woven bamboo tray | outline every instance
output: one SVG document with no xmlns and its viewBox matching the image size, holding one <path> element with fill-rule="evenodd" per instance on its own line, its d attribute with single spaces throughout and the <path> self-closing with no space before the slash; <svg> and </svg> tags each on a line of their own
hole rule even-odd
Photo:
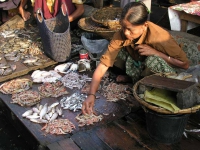
<svg viewBox="0 0 200 150">
<path fill-rule="evenodd" d="M 118 31 L 117 29 L 114 30 L 106 28 L 101 24 L 98 23 L 93 21 L 90 17 L 85 17 L 87 18 L 81 18 L 78 23 L 78 25 L 81 29 L 89 32 L 93 32 L 99 35 L 108 40 L 111 40 L 114 34 L 114 33 Z"/>
<path fill-rule="evenodd" d="M 110 29 L 121 29 L 120 20 L 119 22 L 122 10 L 122 8 L 118 7 L 104 7 L 104 8 L 96 10 L 91 16 L 91 19 L 95 22 L 99 23 L 109 28 Z"/>
<path fill-rule="evenodd" d="M 168 114 L 188 114 L 195 113 L 200 110 L 200 104 L 197 105 L 189 108 L 183 109 L 178 110 L 180 111 L 172 112 L 164 108 L 154 105 L 151 104 L 147 102 L 143 99 L 139 97 L 138 92 L 139 84 L 140 86 L 141 82 L 146 78 L 144 78 L 140 80 L 134 84 L 133 89 L 133 94 L 135 98 L 142 106 L 154 111 L 159 112 L 157 113 Z"/>
</svg>

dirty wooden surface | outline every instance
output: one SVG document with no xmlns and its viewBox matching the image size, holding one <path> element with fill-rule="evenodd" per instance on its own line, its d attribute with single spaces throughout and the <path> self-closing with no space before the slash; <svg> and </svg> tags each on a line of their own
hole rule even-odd
<svg viewBox="0 0 200 150">
<path fill-rule="evenodd" d="M 168 145 L 160 143 L 155 141 L 150 138 L 146 129 L 145 113 L 143 110 L 137 103 L 134 99 L 129 99 L 129 101 L 108 102 L 105 99 L 105 98 L 98 93 L 99 99 L 96 100 L 95 105 L 95 110 L 97 114 L 107 113 L 107 114 L 102 121 L 91 126 L 79 127 L 75 119 L 76 115 L 80 113 L 80 111 L 74 112 L 68 110 L 64 110 L 64 117 L 62 118 L 67 118 L 75 124 L 76 128 L 72 133 L 64 135 L 54 135 L 46 134 L 41 129 L 44 125 L 30 122 L 28 119 L 24 119 L 21 115 L 27 110 L 31 108 L 27 107 L 22 107 L 16 104 L 11 104 L 11 95 L 6 95 L 0 94 L 1 102 L 1 109 L 5 109 L 5 106 L 8 110 L 8 115 L 11 110 L 11 118 L 15 118 L 12 123 L 20 122 L 15 126 L 19 129 L 28 131 L 27 135 L 31 140 L 30 145 L 33 144 L 35 149 L 61 150 L 65 150 L 66 148 L 70 150 L 89 150 L 93 149 L 98 150 L 138 150 L 142 149 L 157 150 L 163 149 L 161 150 L 187 150 L 191 148 L 195 149 L 200 146 L 199 137 L 198 133 L 187 133 L 188 138 L 183 136 L 180 142 L 174 144 Z M 190 115 L 192 116 L 187 125 L 186 129 L 192 129 L 200 127 L 199 124 L 199 116 Z M 46 98 L 41 100 L 41 105 L 46 103 L 51 104 L 59 100 L 63 97 L 57 98 Z M 33 90 L 37 90 L 37 87 L 41 84 L 33 84 Z M 79 91 L 75 89 L 71 90 L 67 89 L 71 93 Z M 30 78 L 30 75 L 26 75 L 25 78 Z M 133 103 L 129 104 L 131 100 Z M 137 106 L 137 109 L 133 108 Z"/>
<path fill-rule="evenodd" d="M 106 114 L 101 122 L 97 123 L 96 122 L 94 126 L 90 126 L 78 127 L 78 123 L 75 119 L 76 116 L 82 112 L 80 110 L 76 112 L 75 112 L 68 110 L 64 110 L 63 115 L 65 116 L 61 118 L 66 118 L 70 120 L 76 127 L 76 129 L 71 133 L 66 135 L 62 135 L 56 136 L 58 135 L 52 135 L 48 134 L 46 135 L 44 131 L 41 131 L 41 128 L 45 125 L 43 124 L 38 124 L 30 122 L 28 119 L 22 117 L 22 114 L 27 110 L 31 109 L 31 107 L 22 107 L 17 104 L 11 104 L 11 95 L 0 94 L 0 97 L 2 101 L 5 105 L 3 106 L 6 107 L 12 111 L 13 115 L 19 120 L 24 127 L 28 130 L 38 143 L 39 145 L 44 147 L 50 144 L 61 141 L 70 137 L 72 138 L 72 136 L 88 130 L 90 130 L 95 127 L 104 125 L 109 123 L 130 113 L 131 109 L 129 105 L 124 101 L 122 100 L 115 103 L 111 102 L 107 102 L 105 98 L 99 94 L 100 98 L 96 100 L 95 105 L 95 111 L 98 115 L 99 114 L 105 113 Z M 64 95 L 58 98 L 45 98 L 40 101 L 40 104 L 44 105 L 46 102 L 49 105 L 55 102 L 59 102 L 62 98 L 63 96 L 67 96 L 69 95 Z M 42 85 L 40 84 L 33 84 L 33 85 L 32 89 L 37 91 L 38 86 Z M 68 89 L 70 93 L 70 95 L 76 92 L 79 92 L 79 90 L 75 89 L 72 90 Z M 26 78 L 31 78 L 29 74 L 23 77 Z"/>
<path fill-rule="evenodd" d="M 195 82 L 191 82 L 182 80 L 173 79 L 164 77 L 157 75 L 152 75 L 147 77 L 142 80 L 141 79 L 141 84 L 143 84 L 147 86 L 155 87 L 168 90 L 176 92 L 184 92 L 190 88 L 194 85 L 195 85 Z"/>
<path fill-rule="evenodd" d="M 0 33 L 2 31 L 14 29 L 20 29 L 25 27 L 25 24 L 23 19 L 18 15 L 17 15 L 13 17 L 8 21 L 2 25 L 0 27 Z"/>
<path fill-rule="evenodd" d="M 16 70 L 10 74 L 9 75 L 1 76 L 0 77 L 0 82 L 2 82 L 18 77 L 25 75 L 32 71 L 39 69 L 43 69 L 53 65 L 57 64 L 58 62 L 52 60 L 46 56 L 47 55 L 41 54 L 43 55 L 42 57 L 44 60 L 48 60 L 41 65 L 37 66 L 28 66 L 19 61 L 15 62 L 9 61 L 6 62 L 9 64 L 15 64 L 16 66 Z"/>
</svg>

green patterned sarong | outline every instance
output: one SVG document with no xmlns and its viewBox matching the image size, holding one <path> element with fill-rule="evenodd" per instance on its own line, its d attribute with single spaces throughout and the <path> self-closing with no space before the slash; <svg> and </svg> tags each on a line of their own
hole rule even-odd
<svg viewBox="0 0 200 150">
<path fill-rule="evenodd" d="M 124 61 L 125 61 L 126 73 L 126 74 L 132 78 L 133 83 L 137 82 L 141 77 L 142 71 L 143 73 L 144 68 L 147 68 L 151 70 L 152 72 L 157 73 L 176 73 L 176 70 L 170 66 L 161 58 L 157 56 L 148 56 L 144 62 L 137 61 L 133 60 L 131 56 L 128 53 L 128 52 L 122 49 L 119 53 L 118 56 L 118 57 Z"/>
</svg>

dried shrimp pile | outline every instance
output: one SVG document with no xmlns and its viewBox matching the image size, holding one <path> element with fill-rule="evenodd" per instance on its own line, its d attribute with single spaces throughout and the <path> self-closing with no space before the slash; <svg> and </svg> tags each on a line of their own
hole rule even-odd
<svg viewBox="0 0 200 150">
<path fill-rule="evenodd" d="M 36 91 L 28 90 L 26 91 L 21 91 L 23 92 L 13 94 L 11 98 L 12 100 L 11 104 L 12 103 L 16 103 L 20 105 L 21 106 L 32 106 L 40 102 L 40 94 Z"/>
<path fill-rule="evenodd" d="M 81 89 L 86 82 L 86 81 L 91 80 L 87 75 L 79 75 L 79 74 L 75 72 L 71 72 L 65 75 L 65 76 L 61 78 L 61 80 L 64 85 L 65 86 L 71 89 L 76 88 Z"/>
<path fill-rule="evenodd" d="M 71 96 L 67 97 L 63 97 L 60 101 L 61 106 L 63 109 L 67 109 L 72 110 L 75 112 L 77 110 L 82 108 L 82 104 L 83 102 L 86 98 L 86 96 L 82 94 L 76 93 L 72 94 Z"/>
<path fill-rule="evenodd" d="M 81 90 L 81 93 L 85 93 L 85 94 L 89 93 L 90 87 L 90 83 L 86 82 Z"/>
<path fill-rule="evenodd" d="M 67 87 L 64 87 L 61 81 L 56 81 L 58 82 L 52 83 L 47 82 L 43 83 L 40 87 L 38 87 L 39 92 L 42 97 L 58 97 L 62 95 L 67 94 L 69 93 L 66 88 Z"/>
<path fill-rule="evenodd" d="M 123 99 L 123 100 L 127 98 L 128 94 L 130 94 L 130 91 L 128 91 L 129 87 L 128 85 L 118 84 L 117 84 L 113 82 L 112 82 L 107 85 L 109 86 L 103 86 L 105 87 L 101 89 L 103 89 L 103 96 L 106 97 L 107 101 L 110 101 L 115 102 L 119 100 L 119 99 Z"/>
<path fill-rule="evenodd" d="M 44 126 L 41 130 L 45 130 L 46 133 L 55 134 L 57 135 L 70 133 L 74 130 L 72 129 L 75 129 L 75 125 L 67 119 L 57 119 L 55 120 L 51 122 L 50 122 Z"/>
<path fill-rule="evenodd" d="M 24 78 L 20 79 L 16 79 L 3 83 L 0 87 L 0 91 L 5 94 L 12 94 L 21 92 L 27 90 L 31 87 L 32 87 L 32 81 L 28 79 Z"/>
<path fill-rule="evenodd" d="M 103 118 L 103 116 L 101 115 L 97 116 L 93 114 L 89 115 L 89 114 L 84 115 L 80 115 L 80 114 L 76 116 L 76 120 L 78 121 L 79 125 L 77 126 L 81 127 L 87 125 L 92 125 L 93 123 L 101 121 Z"/>
</svg>

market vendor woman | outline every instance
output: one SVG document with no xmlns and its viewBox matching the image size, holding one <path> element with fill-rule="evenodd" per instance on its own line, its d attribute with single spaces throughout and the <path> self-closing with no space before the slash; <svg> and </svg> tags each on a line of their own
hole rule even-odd
<svg viewBox="0 0 200 150">
<path fill-rule="evenodd" d="M 141 74 L 145 76 L 145 71 L 148 70 L 155 73 L 162 72 L 162 73 L 171 72 L 176 72 L 176 68 L 184 69 L 188 69 L 189 65 L 187 57 L 185 53 L 179 46 L 167 31 L 151 22 L 147 21 L 148 15 L 148 10 L 146 6 L 141 2 L 132 2 L 127 4 L 123 9 L 120 20 L 122 29 L 114 34 L 113 39 L 111 40 L 107 50 L 104 55 L 101 56 L 100 62 L 95 71 L 93 75 L 92 81 L 90 87 L 90 91 L 87 98 L 83 103 L 82 110 L 83 114 L 90 114 L 93 112 L 93 108 L 95 100 L 95 94 L 97 90 L 101 80 L 103 76 L 106 72 L 109 67 L 112 67 L 117 57 L 118 57 L 125 61 L 125 66 L 126 74 L 131 78 L 134 83 L 141 78 Z M 122 77 L 118 76 L 117 80 L 120 81 Z"/>
</svg>

